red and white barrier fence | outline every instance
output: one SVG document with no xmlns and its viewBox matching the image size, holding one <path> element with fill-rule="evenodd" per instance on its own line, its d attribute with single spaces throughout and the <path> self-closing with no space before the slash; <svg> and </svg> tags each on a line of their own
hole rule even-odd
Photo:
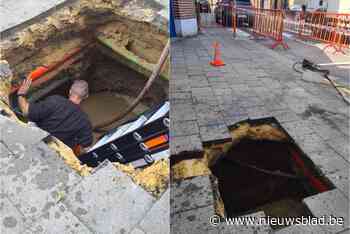
<svg viewBox="0 0 350 234">
<path fill-rule="evenodd" d="M 335 52 L 340 52 L 345 54 L 344 48 L 349 48 L 350 42 L 350 14 L 341 14 L 321 12 L 308 12 L 304 14 L 302 13 L 295 14 L 293 15 L 287 12 L 286 17 L 284 21 L 284 27 L 286 32 L 293 33 L 297 35 L 301 39 L 313 40 L 322 42 L 327 44 L 324 49 L 331 47 L 335 49 Z"/>
</svg>

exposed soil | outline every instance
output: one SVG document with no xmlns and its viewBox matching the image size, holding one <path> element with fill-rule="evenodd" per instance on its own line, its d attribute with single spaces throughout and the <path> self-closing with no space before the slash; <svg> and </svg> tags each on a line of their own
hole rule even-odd
<svg viewBox="0 0 350 234">
<path fill-rule="evenodd" d="M 294 163 L 293 164 L 288 148 L 292 146 L 288 143 L 277 142 L 264 140 L 259 141 L 244 139 L 232 148 L 211 168 L 214 175 L 218 178 L 220 193 L 225 205 L 227 216 L 232 217 L 247 212 L 252 213 L 258 207 L 269 203 L 286 199 L 293 202 L 297 201 L 300 203 L 303 197 L 310 195 L 304 188 L 306 180 L 298 179 L 268 174 L 246 166 L 244 165 L 250 165 L 270 171 L 279 172 L 297 176 Z M 298 208 L 298 206 L 289 206 L 284 208 L 280 208 L 292 213 L 298 213 L 292 207 Z M 273 215 L 273 213 L 267 213 L 267 215 Z M 279 204 L 283 206 L 284 202 Z"/>
</svg>

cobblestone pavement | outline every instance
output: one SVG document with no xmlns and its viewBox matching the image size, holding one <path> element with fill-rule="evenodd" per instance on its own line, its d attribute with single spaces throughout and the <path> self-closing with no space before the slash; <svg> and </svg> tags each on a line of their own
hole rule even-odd
<svg viewBox="0 0 350 234">
<path fill-rule="evenodd" d="M 173 40 L 171 54 L 172 74 L 170 82 L 171 117 L 172 121 L 171 130 L 171 151 L 174 156 L 183 152 L 197 152 L 202 150 L 202 146 L 209 143 L 229 140 L 228 126 L 242 120 L 274 116 L 301 148 L 333 183 L 336 189 L 307 198 L 303 201 L 315 216 L 332 215 L 345 218 L 346 222 L 343 226 L 329 227 L 289 227 L 281 232 L 286 233 L 337 233 L 349 229 L 349 168 L 350 164 L 349 147 L 349 107 L 339 97 L 335 90 L 328 86 L 317 83 L 307 82 L 301 79 L 302 75 L 294 71 L 292 67 L 294 62 L 285 56 L 251 40 L 246 37 L 232 38 L 232 34 L 223 28 L 212 28 L 195 37 L 177 40 Z M 186 214 L 199 221 L 191 224 L 190 230 L 203 230 L 215 233 L 225 233 L 228 231 L 221 228 L 213 230 L 205 221 L 201 223 L 203 213 L 208 216 L 207 211 L 198 212 L 198 217 L 192 217 L 191 209 L 172 214 L 172 223 L 176 225 L 188 219 Z M 216 68 L 209 66 L 213 51 L 212 45 L 214 41 L 218 41 L 221 47 L 222 57 L 227 66 Z M 199 209 L 213 210 L 210 205 Z"/>
</svg>

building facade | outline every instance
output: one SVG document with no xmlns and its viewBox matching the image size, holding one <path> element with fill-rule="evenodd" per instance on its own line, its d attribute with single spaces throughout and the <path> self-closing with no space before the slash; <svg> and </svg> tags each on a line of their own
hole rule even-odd
<svg viewBox="0 0 350 234">
<path fill-rule="evenodd" d="M 274 9 L 283 9 L 287 7 L 288 7 L 288 0 L 251 0 L 251 3 L 253 7 L 257 8 Z"/>
<path fill-rule="evenodd" d="M 171 0 L 171 4 L 172 4 L 171 8 L 173 12 L 174 21 L 176 34 L 178 36 L 189 36 L 196 35 L 198 32 L 198 28 L 196 12 L 195 1 L 193 0 Z"/>
</svg>

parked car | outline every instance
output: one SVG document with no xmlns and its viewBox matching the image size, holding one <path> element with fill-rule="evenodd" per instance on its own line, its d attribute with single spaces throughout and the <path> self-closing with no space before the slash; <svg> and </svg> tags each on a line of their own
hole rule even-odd
<svg viewBox="0 0 350 234">
<path fill-rule="evenodd" d="M 237 10 L 236 18 L 237 26 L 238 27 L 252 27 L 253 23 L 253 12 L 246 8 L 250 8 L 251 6 L 250 0 L 239 0 L 237 1 L 236 2 L 236 8 L 244 8 L 248 10 L 243 11 Z M 219 3 L 218 3 L 216 8 L 215 9 L 216 22 L 223 25 L 223 26 L 230 27 L 232 26 L 232 13 L 230 9 L 230 0 L 226 0 Z"/>
</svg>

